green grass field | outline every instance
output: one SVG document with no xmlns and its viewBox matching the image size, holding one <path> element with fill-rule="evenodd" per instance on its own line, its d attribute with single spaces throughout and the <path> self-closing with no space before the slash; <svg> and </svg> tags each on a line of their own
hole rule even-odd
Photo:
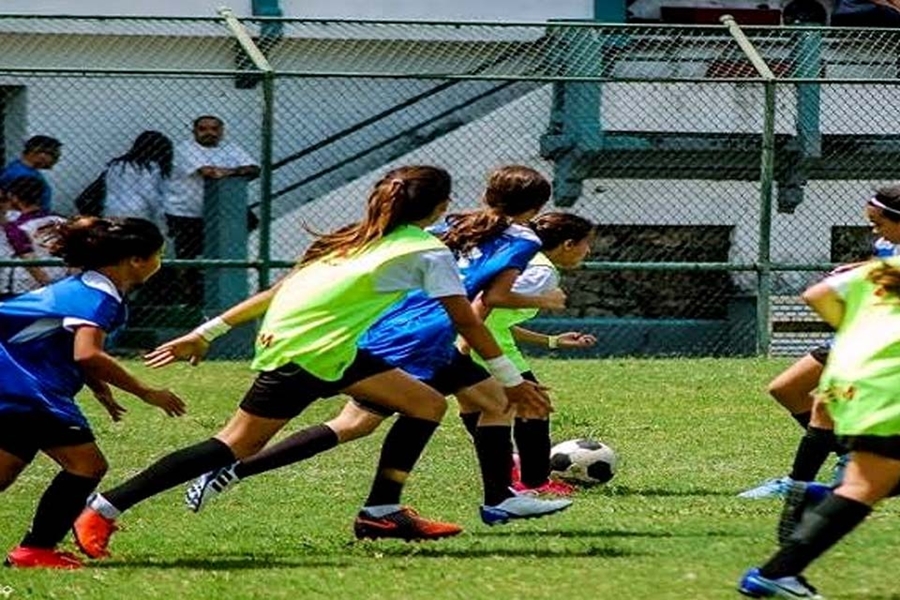
<svg viewBox="0 0 900 600">
<path fill-rule="evenodd" d="M 764 393 L 766 382 L 788 363 L 780 360 L 661 360 L 535 361 L 535 371 L 553 390 L 556 407 L 554 440 L 592 436 L 610 443 L 621 456 L 620 471 L 609 485 L 579 492 L 572 509 L 556 517 L 489 528 L 479 522 L 480 487 L 473 449 L 455 415 L 448 415 L 409 483 L 405 500 L 427 515 L 457 521 L 467 528 L 458 538 L 418 545 L 392 541 L 357 543 L 352 536 L 352 520 L 368 488 L 381 440 L 381 434 L 331 451 L 308 462 L 247 481 L 196 516 L 185 510 L 178 488 L 128 511 L 112 544 L 113 557 L 77 572 L 0 571 L 0 598 L 119 599 L 379 598 L 476 599 L 576 598 L 644 600 L 737 598 L 733 585 L 743 569 L 764 559 L 773 549 L 779 501 L 741 501 L 736 492 L 787 469 L 800 430 Z M 195 370 L 182 365 L 152 374 L 135 364 L 140 375 L 179 391 L 189 402 L 189 416 L 172 420 L 132 399 L 125 399 L 130 410 L 123 423 L 112 424 L 89 399 L 84 401 L 112 467 L 102 488 L 117 484 L 161 454 L 209 436 L 229 417 L 252 377 L 243 364 L 209 363 Z M 900 511 L 896 502 L 888 502 L 857 532 L 808 570 L 809 579 L 831 600 L 900 600 L 900 585 L 891 570 L 899 567 Z M 4 496 L 0 508 L 0 546 L 13 547 L 27 526 L 39 494 L 54 472 L 49 461 L 41 457 Z M 341 407 L 340 399 L 320 402 L 291 424 L 296 428 L 329 417 Z"/>
</svg>

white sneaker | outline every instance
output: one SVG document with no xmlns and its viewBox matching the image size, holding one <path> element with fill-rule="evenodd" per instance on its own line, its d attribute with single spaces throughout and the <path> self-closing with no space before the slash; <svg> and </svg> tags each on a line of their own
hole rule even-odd
<svg viewBox="0 0 900 600">
<path fill-rule="evenodd" d="M 186 490 L 184 498 L 186 504 L 191 511 L 198 512 L 213 498 L 239 482 L 240 478 L 235 474 L 234 469 L 238 463 L 208 472 L 193 481 Z"/>
<path fill-rule="evenodd" d="M 795 482 L 789 477 L 783 477 L 768 480 L 762 484 L 738 494 L 738 498 L 749 499 L 782 498 L 786 496 L 791 486 Z"/>
<path fill-rule="evenodd" d="M 514 519 L 527 519 L 544 517 L 564 510 L 572 505 L 572 501 L 567 499 L 557 499 L 551 500 L 539 499 L 532 494 L 522 493 L 511 497 L 494 506 L 481 505 L 480 510 L 481 520 L 488 525 L 502 524 Z"/>
</svg>

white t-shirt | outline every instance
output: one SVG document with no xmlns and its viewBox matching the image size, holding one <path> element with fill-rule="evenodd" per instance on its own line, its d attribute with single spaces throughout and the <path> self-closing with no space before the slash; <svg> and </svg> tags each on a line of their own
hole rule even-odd
<svg viewBox="0 0 900 600">
<path fill-rule="evenodd" d="M 257 161 L 244 150 L 235 144 L 224 142 L 214 147 L 204 147 L 191 138 L 177 145 L 174 152 L 173 170 L 163 206 L 165 214 L 179 216 L 199 218 L 203 217 L 204 178 L 197 173 L 198 169 L 205 166 L 212 166 L 222 168 L 234 168 L 250 165 L 256 165 Z"/>
<path fill-rule="evenodd" d="M 511 289 L 515 293 L 532 296 L 545 294 L 559 287 L 559 276 L 557 270 L 545 264 L 536 264 L 532 262 L 527 267 L 516 279 Z"/>
<path fill-rule="evenodd" d="M 35 259 L 46 259 L 52 257 L 49 252 L 44 246 L 44 239 L 38 234 L 38 230 L 46 226 L 67 221 L 66 219 L 57 215 L 48 215 L 24 221 L 17 227 L 26 234 L 31 242 L 32 252 Z M 24 267 L 12 267 L 9 277 L 9 292 L 18 294 L 42 287 Z M 52 282 L 66 277 L 67 271 L 65 267 L 54 267 L 46 266 L 41 268 Z M 14 256 L 14 249 L 10 246 L 11 256 Z"/>
<path fill-rule="evenodd" d="M 421 289 L 431 298 L 438 298 L 466 294 L 455 258 L 451 251 L 445 247 L 433 250 L 401 256 L 382 267 L 375 282 L 375 289 L 379 292 L 386 292 Z"/>
<path fill-rule="evenodd" d="M 111 217 L 137 217 L 146 219 L 158 225 L 162 223 L 162 208 L 167 186 L 158 165 L 154 163 L 145 168 L 127 162 L 113 163 L 108 169 L 105 177 L 106 191 L 104 215 Z"/>
</svg>

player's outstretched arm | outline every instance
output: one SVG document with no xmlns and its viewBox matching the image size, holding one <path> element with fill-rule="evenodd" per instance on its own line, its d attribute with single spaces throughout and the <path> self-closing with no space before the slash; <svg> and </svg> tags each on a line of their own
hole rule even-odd
<svg viewBox="0 0 900 600">
<path fill-rule="evenodd" d="M 151 368 L 160 368 L 180 360 L 185 360 L 195 366 L 201 362 L 207 353 L 211 342 L 234 327 L 254 320 L 265 313 L 280 285 L 279 283 L 270 288 L 258 293 L 228 309 L 220 315 L 202 324 L 191 332 L 162 344 L 144 356 L 145 365 Z"/>
<path fill-rule="evenodd" d="M 597 343 L 596 337 L 590 334 L 578 332 L 567 332 L 554 335 L 541 333 L 530 330 L 520 326 L 514 326 L 512 329 L 514 339 L 518 342 L 540 346 L 547 348 L 573 349 L 590 347 Z"/>
<path fill-rule="evenodd" d="M 802 298 L 824 321 L 836 329 L 838 328 L 843 319 L 845 310 L 845 306 L 844 302 L 838 294 L 827 281 L 817 283 L 810 287 L 803 293 Z"/>
</svg>

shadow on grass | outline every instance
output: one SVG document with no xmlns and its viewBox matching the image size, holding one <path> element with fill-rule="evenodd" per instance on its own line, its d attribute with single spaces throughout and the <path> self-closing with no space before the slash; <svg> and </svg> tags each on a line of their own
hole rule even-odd
<svg viewBox="0 0 900 600">
<path fill-rule="evenodd" d="M 601 547 L 553 549 L 542 548 L 467 548 L 414 547 L 409 549 L 399 548 L 379 548 L 378 553 L 383 556 L 400 557 L 433 558 L 478 559 L 492 557 L 509 558 L 624 558 L 649 555 L 650 554 L 617 548 Z"/>
<path fill-rule="evenodd" d="M 517 538 L 529 536 L 547 538 L 577 538 L 588 537 L 611 538 L 675 538 L 698 537 L 736 537 L 733 531 L 716 530 L 692 532 L 640 531 L 605 529 L 569 529 L 571 530 L 550 531 L 528 530 L 529 531 L 497 530 L 471 532 L 470 535 L 481 537 L 506 537 Z"/>
<path fill-rule="evenodd" d="M 201 556 L 185 556 L 173 559 L 167 559 L 150 555 L 146 555 L 126 560 L 109 560 L 90 564 L 91 568 L 112 569 L 143 568 L 141 569 L 190 569 L 212 571 L 228 571 L 339 567 L 346 567 L 354 564 L 350 557 L 331 559 L 294 557 L 294 558 L 273 554 L 245 555 L 211 555 L 205 554 Z"/>
<path fill-rule="evenodd" d="M 699 488 L 693 489 L 642 488 L 635 488 L 628 486 L 618 486 L 604 487 L 588 490 L 589 494 L 609 497 L 626 496 L 673 497 L 698 497 L 702 496 L 719 497 L 731 497 L 735 496 L 740 492 L 728 490 Z"/>
</svg>

